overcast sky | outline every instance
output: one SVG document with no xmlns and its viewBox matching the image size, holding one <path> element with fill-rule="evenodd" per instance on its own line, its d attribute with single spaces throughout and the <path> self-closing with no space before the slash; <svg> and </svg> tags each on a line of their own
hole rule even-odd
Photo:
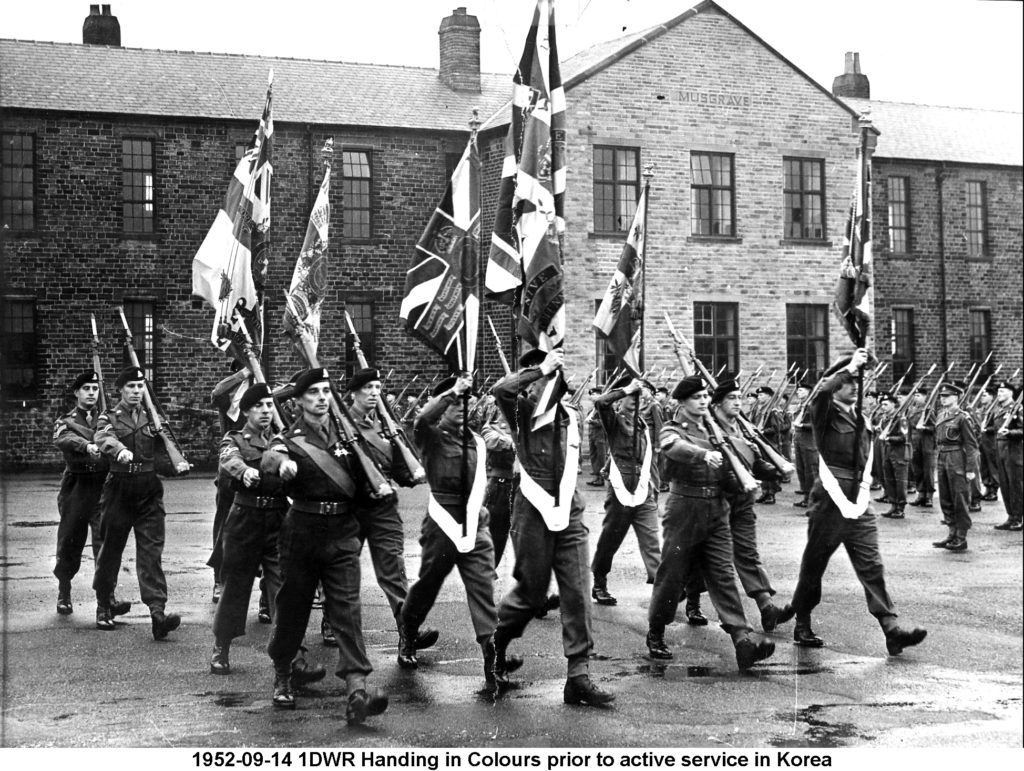
<svg viewBox="0 0 1024 771">
<path fill-rule="evenodd" d="M 719 0 L 719 4 L 827 89 L 842 70 L 845 51 L 858 51 L 874 99 L 1024 111 L 1024 70 L 1022 2 L 1006 0 Z M 463 5 L 480 20 L 483 70 L 512 73 L 519 56 L 536 0 L 221 0 L 112 0 L 112 11 L 120 21 L 123 45 L 130 47 L 206 51 L 436 67 L 438 58 L 437 29 L 442 18 Z M 697 3 L 692 0 L 557 0 L 558 38 L 562 59 L 590 45 L 671 19 Z M 0 37 L 80 43 L 82 23 L 91 3 L 77 0 L 22 0 L 5 3 L 0 23 Z"/>
</svg>

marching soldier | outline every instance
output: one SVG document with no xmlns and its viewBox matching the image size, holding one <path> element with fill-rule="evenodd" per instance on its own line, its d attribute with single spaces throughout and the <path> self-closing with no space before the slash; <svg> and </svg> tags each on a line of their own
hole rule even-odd
<svg viewBox="0 0 1024 771">
<path fill-rule="evenodd" d="M 811 390 L 807 384 L 801 382 L 796 387 L 795 405 L 793 422 L 794 442 L 794 457 L 800 492 L 802 499 L 794 502 L 793 506 L 808 509 L 810 493 L 817 478 L 818 454 L 814 439 L 807 401 Z"/>
<path fill-rule="evenodd" d="M 681 404 L 676 417 L 664 425 L 659 439 L 666 458 L 666 473 L 670 486 L 663 521 L 664 541 L 648 613 L 649 627 L 645 642 L 653 659 L 670 659 L 674 656 L 664 641 L 665 626 L 673 621 L 686 585 L 699 572 L 721 621 L 722 627 L 732 638 L 738 668 L 745 670 L 774 653 L 774 643 L 765 639 L 755 640 L 747 623 L 736 583 L 736 574 L 733 566 L 734 552 L 725 488 L 737 484 L 724 462 L 723 453 L 715 448 L 702 422 L 708 418 L 709 393 L 701 376 L 687 376 L 678 383 L 671 395 Z"/>
<path fill-rule="evenodd" d="M 593 577 L 592 598 L 600 605 L 617 605 L 617 599 L 607 591 L 607 578 L 615 554 L 631 526 L 635 533 L 641 557 L 647 572 L 648 582 L 653 584 L 659 563 L 660 549 L 658 526 L 658 497 L 659 477 L 648 424 L 637 412 L 643 383 L 626 375 L 615 383 L 609 391 L 595 398 L 594 407 L 605 435 L 608 452 L 608 489 L 604 504 L 605 516 L 591 566 Z"/>
<path fill-rule="evenodd" d="M 519 360 L 522 369 L 499 380 L 491 389 L 513 433 L 516 453 L 522 467 L 520 487 L 514 499 L 512 536 L 516 560 L 514 575 L 517 583 L 498 605 L 498 624 L 494 637 L 496 659 L 493 673 L 498 686 L 507 686 L 511 663 L 506 651 L 511 640 L 521 637 L 530 620 L 545 607 L 548 584 L 553 570 L 560 594 L 563 649 L 568 662 L 567 680 L 563 690 L 564 703 L 603 706 L 614 700 L 614 695 L 598 688 L 589 678 L 589 656 L 593 647 L 587 573 L 588 548 L 587 529 L 583 523 L 584 503 L 576 488 L 580 438 L 576 413 L 559 402 L 553 422 L 531 431 L 531 419 L 547 377 L 564 366 L 564 354 L 560 348 L 546 354 L 538 349 L 527 353 Z"/>
<path fill-rule="evenodd" d="M 608 461 L 608 446 L 606 436 L 601 427 L 601 420 L 595 406 L 586 415 L 585 423 L 588 440 L 588 454 L 592 476 L 586 484 L 593 487 L 603 487 L 605 483 L 605 474 Z M 587 394 L 595 400 L 599 397 L 602 391 L 598 388 L 591 388 Z"/>
<path fill-rule="evenodd" d="M 777 407 L 771 408 L 769 403 L 774 395 L 774 390 L 768 386 L 760 386 L 755 391 L 756 400 L 751 420 L 760 427 L 765 438 L 769 442 L 784 455 L 788 456 L 789 450 L 782 445 L 789 429 L 789 418 Z M 774 505 L 776 494 L 781 490 L 781 484 L 774 479 L 762 482 L 763 494 L 755 503 L 766 505 Z"/>
<path fill-rule="evenodd" d="M 792 602 L 796 615 L 794 642 L 802 647 L 822 647 L 825 641 L 812 630 L 811 613 L 821 600 L 822 577 L 832 555 L 841 544 L 845 547 L 857 576 L 864 589 L 869 611 L 878 621 L 883 631 L 888 655 L 899 655 L 905 648 L 919 644 L 928 634 L 923 628 L 902 629 L 898 624 L 895 606 L 887 592 L 878 541 L 877 523 L 871 507 L 866 476 L 870 473 L 871 431 L 864 417 L 856 413 L 857 373 L 870 361 L 867 351 L 862 348 L 837 362 L 825 372 L 818 395 L 812 400 L 811 416 L 820 457 L 819 478 L 812 492 L 812 506 L 809 512 L 808 537 Z"/>
<path fill-rule="evenodd" d="M 999 383 L 996 395 L 996 406 L 989 422 L 996 427 L 996 438 L 999 467 L 999 483 L 1007 513 L 1007 520 L 1003 523 L 996 525 L 994 529 L 1018 532 L 1022 530 L 1022 521 L 1024 517 L 1024 451 L 1024 425 L 1022 421 L 1020 403 L 1014 404 L 1014 399 L 1019 399 L 1021 391 L 1019 386 L 1015 388 L 1009 381 Z"/>
<path fill-rule="evenodd" d="M 908 421 L 911 433 L 912 454 L 911 465 L 912 463 L 911 475 L 913 484 L 917 491 L 918 497 L 909 504 L 916 507 L 932 508 L 933 503 L 935 470 L 935 430 L 933 414 L 925 414 L 926 395 L 918 391 L 914 396 L 914 401 L 908 413 Z"/>
<path fill-rule="evenodd" d="M 483 654 L 485 681 L 493 688 L 495 654 L 493 635 L 497 621 L 493 582 L 495 562 L 490 534 L 487 527 L 488 511 L 484 504 L 487 450 L 483 438 L 474 432 L 464 435 L 462 396 L 472 387 L 470 376 L 446 378 L 434 388 L 431 401 L 426 404 L 414 424 L 415 441 L 425 461 L 430 493 L 427 516 L 423 520 L 420 542 L 422 549 L 419 579 L 410 589 L 402 608 L 402 620 L 406 633 L 398 659 L 401 668 L 418 667 L 414 642 L 448 574 L 457 566 L 463 582 L 475 634 Z M 512 671 L 522 664 L 522 660 L 506 656 L 506 670 Z"/>
<path fill-rule="evenodd" d="M 338 642 L 339 662 L 336 673 L 347 685 L 347 723 L 358 724 L 386 710 L 389 699 L 377 688 L 367 690 L 366 681 L 372 669 L 363 640 L 360 595 L 360 553 L 362 545 L 360 526 L 355 514 L 355 502 L 367 492 L 358 488 L 349 465 L 349 456 L 329 415 L 332 392 L 329 373 L 324 367 L 305 370 L 296 379 L 294 390 L 303 414 L 286 431 L 274 438 L 260 461 L 260 477 L 277 476 L 284 482 L 283 492 L 293 499 L 281 526 L 280 548 L 281 586 L 276 596 L 274 626 L 268 648 L 275 672 L 273 707 L 280 709 L 294 709 L 296 704 L 292 690 L 292 663 L 301 647 L 318 582 L 323 584 L 327 614 Z"/>
<path fill-rule="evenodd" d="M 484 397 L 492 401 L 492 408 L 486 412 L 482 422 L 481 433 L 487 449 L 486 460 L 487 486 L 484 503 L 489 513 L 489 529 L 493 545 L 495 570 L 500 563 L 507 543 L 511 525 L 512 506 L 520 481 L 518 464 L 511 430 L 502 412 L 494 402 L 493 395 L 489 394 Z"/>
<path fill-rule="evenodd" d="M 364 496 L 356 501 L 355 515 L 360 524 L 361 536 L 368 544 L 378 584 L 384 593 L 394 615 L 399 635 L 399 651 L 406 647 L 405 631 L 401 621 L 401 609 L 409 590 L 404 559 L 404 529 L 398 506 L 398 494 L 393 493 L 385 498 L 376 500 Z M 358 370 L 350 378 L 347 387 L 351 400 L 350 413 L 368 448 L 368 453 L 388 479 L 394 479 L 393 446 L 385 434 L 377 408 L 381 398 L 382 380 L 379 370 L 371 367 Z M 424 629 L 413 641 L 417 649 L 429 648 L 437 642 L 438 634 L 437 629 Z"/>
<path fill-rule="evenodd" d="M 162 566 L 162 557 L 165 535 L 165 512 L 163 504 L 163 486 L 155 470 L 157 455 L 165 452 L 143 403 L 146 387 L 145 372 L 131 365 L 119 373 L 115 385 L 122 395 L 119 403 L 99 416 L 94 442 L 110 461 L 110 474 L 104 484 L 101 500 L 101 533 L 103 544 L 97 557 L 93 586 L 97 599 L 96 627 L 107 632 L 115 629 L 113 608 L 110 603 L 120 569 L 122 556 L 129 534 L 134 532 L 136 544 L 136 568 L 142 601 L 150 608 L 153 638 L 160 641 L 180 625 L 180 615 L 166 613 L 167 585 Z M 183 461 L 175 470 L 179 474 L 188 470 L 188 463 Z"/>
<path fill-rule="evenodd" d="M 56 562 L 53 573 L 58 580 L 57 614 L 64 615 L 72 614 L 71 582 L 80 569 L 82 553 L 87 538 L 91 532 L 94 563 L 102 545 L 100 526 L 100 498 L 110 464 L 93 440 L 98 416 L 97 405 L 101 385 L 98 373 L 90 370 L 80 374 L 73 383 L 71 389 L 76 401 L 75 407 L 56 421 L 53 436 L 54 445 L 62 452 L 66 464 L 57 501 L 60 520 L 57 532 Z M 112 616 L 123 615 L 130 611 L 131 603 L 118 601 L 112 596 L 109 604 Z"/>
<path fill-rule="evenodd" d="M 964 390 L 964 384 L 958 380 L 942 383 L 938 393 L 940 406 L 935 421 L 934 431 L 937 453 L 938 486 L 944 524 L 948 525 L 949 533 L 945 539 L 932 543 L 937 548 L 943 548 L 952 552 L 962 552 L 967 550 L 966 535 L 972 524 L 969 510 L 971 493 L 970 486 L 975 479 L 978 460 L 978 440 L 973 418 L 958 406 L 958 401 Z"/>
<path fill-rule="evenodd" d="M 262 567 L 261 591 L 265 585 L 269 616 L 273 618 L 275 598 L 281 584 L 278 548 L 279 530 L 289 505 L 279 476 L 260 474 L 261 460 L 273 436 L 271 426 L 274 413 L 274 403 L 269 385 L 257 382 L 246 389 L 239 402 L 239 411 L 246 421 L 241 428 L 227 432 L 220 444 L 218 472 L 221 478 L 230 482 L 229 491 L 233 502 L 221 529 L 222 567 L 222 595 L 213 618 L 214 647 L 210 665 L 211 674 L 226 675 L 230 673 L 230 644 L 234 638 L 245 634 L 246 616 L 255 577 Z M 324 667 L 307 665 L 300 649 L 291 669 L 292 685 L 304 685 L 322 679 L 326 673 Z"/>
<path fill-rule="evenodd" d="M 886 518 L 901 519 L 905 517 L 905 508 L 907 501 L 907 470 L 910 458 L 910 448 L 908 442 L 909 428 L 905 417 L 899 417 L 891 427 L 888 436 L 884 441 L 880 441 L 882 457 L 882 477 L 885 496 L 890 501 L 890 509 L 881 515 Z M 879 425 L 884 426 L 890 421 L 897 404 L 897 398 L 888 394 L 883 394 L 880 398 L 881 420 Z"/>
</svg>

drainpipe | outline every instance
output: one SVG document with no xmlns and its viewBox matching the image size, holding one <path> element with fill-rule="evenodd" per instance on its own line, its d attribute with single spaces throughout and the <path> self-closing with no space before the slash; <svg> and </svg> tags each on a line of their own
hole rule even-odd
<svg viewBox="0 0 1024 771">
<path fill-rule="evenodd" d="M 941 348 L 941 364 L 944 369 L 948 367 L 947 300 L 946 275 L 946 261 L 944 232 L 943 180 L 947 175 L 947 168 L 945 162 L 939 164 L 936 174 L 937 202 L 937 231 L 938 243 L 940 299 L 939 308 Z"/>
</svg>

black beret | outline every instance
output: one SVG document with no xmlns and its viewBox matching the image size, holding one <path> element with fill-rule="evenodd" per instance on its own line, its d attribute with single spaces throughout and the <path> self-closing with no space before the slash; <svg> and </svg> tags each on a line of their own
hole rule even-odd
<svg viewBox="0 0 1024 771">
<path fill-rule="evenodd" d="M 326 381 L 330 381 L 328 369 L 321 367 L 304 370 L 295 378 L 295 395 L 300 396 L 308 389 L 315 384 Z"/>
<path fill-rule="evenodd" d="M 878 396 L 880 402 L 887 402 L 896 405 L 900 402 L 897 397 L 888 393 L 883 393 Z"/>
<path fill-rule="evenodd" d="M 248 388 L 241 397 L 239 404 L 241 411 L 247 411 L 264 399 L 272 397 L 271 390 L 266 383 L 255 383 Z"/>
<path fill-rule="evenodd" d="M 521 367 L 528 367 L 540 365 L 547 356 L 547 352 L 537 348 L 535 348 L 523 354 L 520 358 L 519 362 Z"/>
<path fill-rule="evenodd" d="M 765 394 L 769 396 L 774 395 L 774 391 L 770 386 L 762 385 L 755 389 L 755 394 Z"/>
<path fill-rule="evenodd" d="M 876 390 L 870 390 L 863 394 L 867 397 L 875 398 L 877 400 L 879 397 L 879 392 Z"/>
<path fill-rule="evenodd" d="M 942 383 L 939 390 L 939 396 L 950 395 L 959 396 L 963 394 L 965 387 L 965 382 L 958 380 L 950 380 Z"/>
<path fill-rule="evenodd" d="M 350 391 L 358 390 L 368 383 L 375 381 L 381 381 L 382 377 L 378 369 L 370 367 L 355 371 L 347 384 L 347 389 Z"/>
<path fill-rule="evenodd" d="M 130 366 L 124 369 L 119 373 L 114 386 L 119 389 L 125 386 L 128 382 L 141 381 L 145 380 L 145 372 L 138 367 Z"/>
<path fill-rule="evenodd" d="M 436 397 L 452 389 L 457 381 L 457 377 L 451 376 L 444 379 L 437 384 L 431 392 L 432 396 Z"/>
<path fill-rule="evenodd" d="M 1010 390 L 1011 392 L 1017 390 L 1013 383 L 1007 380 L 997 382 L 994 386 L 994 389 L 997 390 L 1003 388 Z"/>
<path fill-rule="evenodd" d="M 706 389 L 706 384 L 702 378 L 698 375 L 694 375 L 683 378 L 675 387 L 672 393 L 672 398 L 680 401 L 689 398 L 700 391 Z"/>
<path fill-rule="evenodd" d="M 71 387 L 71 391 L 74 392 L 80 389 L 84 385 L 88 383 L 93 383 L 99 385 L 100 381 L 97 373 L 91 370 L 80 373 L 73 382 Z"/>
<path fill-rule="evenodd" d="M 712 402 L 715 403 L 721 402 L 726 396 L 740 390 L 739 384 L 734 379 L 724 379 L 719 381 L 717 386 L 712 393 Z"/>
</svg>

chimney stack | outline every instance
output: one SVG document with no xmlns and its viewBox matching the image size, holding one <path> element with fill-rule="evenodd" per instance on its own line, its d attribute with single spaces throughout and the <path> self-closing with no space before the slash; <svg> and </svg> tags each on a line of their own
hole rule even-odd
<svg viewBox="0 0 1024 771">
<path fill-rule="evenodd" d="M 90 5 L 90 14 L 86 18 L 83 24 L 83 44 L 121 46 L 121 39 L 120 26 L 116 16 L 111 15 L 111 5 Z"/>
<path fill-rule="evenodd" d="M 832 94 L 837 97 L 845 97 L 870 99 L 870 87 L 868 77 L 861 73 L 859 56 L 858 52 L 846 52 L 845 57 L 845 72 L 833 80 Z"/>
<path fill-rule="evenodd" d="M 453 10 L 452 14 L 442 20 L 438 33 L 440 46 L 440 60 L 439 77 L 452 90 L 481 92 L 480 69 L 480 27 L 477 17 L 468 14 L 465 6 Z"/>
</svg>

